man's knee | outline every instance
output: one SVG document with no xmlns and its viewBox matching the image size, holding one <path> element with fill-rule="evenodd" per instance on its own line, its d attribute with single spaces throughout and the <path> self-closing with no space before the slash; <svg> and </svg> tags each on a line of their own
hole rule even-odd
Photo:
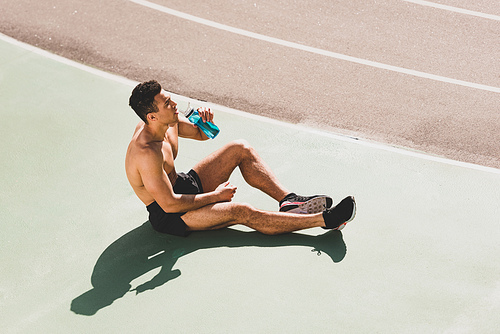
<svg viewBox="0 0 500 334">
<path fill-rule="evenodd" d="M 277 235 L 283 233 L 279 226 L 268 222 L 266 223 L 263 216 L 263 212 L 255 208 L 251 205 L 246 203 L 238 203 L 238 223 L 239 223 L 252 228 L 264 234 L 269 235 Z"/>
<path fill-rule="evenodd" d="M 233 203 L 233 215 L 236 224 L 241 224 L 252 228 L 264 234 L 269 235 L 278 235 L 283 233 L 283 230 L 276 224 L 270 223 L 266 223 L 262 218 L 263 212 L 246 203 Z"/>
<path fill-rule="evenodd" d="M 246 140 L 242 139 L 238 139 L 231 142 L 231 147 L 237 150 L 241 155 L 245 155 L 253 153 L 253 148 Z"/>
<path fill-rule="evenodd" d="M 256 210 L 253 206 L 247 203 L 233 203 L 233 208 L 232 206 L 233 214 L 235 217 L 236 215 L 236 220 L 240 223 L 244 224 L 250 220 L 255 218 L 253 218 L 253 217 Z"/>
</svg>

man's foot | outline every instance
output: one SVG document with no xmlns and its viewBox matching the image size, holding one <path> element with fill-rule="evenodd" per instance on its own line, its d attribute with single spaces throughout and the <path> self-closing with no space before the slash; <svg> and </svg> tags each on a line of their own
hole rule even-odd
<svg viewBox="0 0 500 334">
<path fill-rule="evenodd" d="M 322 228 L 327 229 L 339 230 L 343 229 L 347 223 L 353 220 L 356 213 L 356 205 L 354 197 L 350 196 L 345 198 L 338 204 L 334 207 L 323 211 L 323 216 L 325 223 L 326 227 Z"/>
<path fill-rule="evenodd" d="M 304 196 L 299 196 L 294 193 L 290 193 L 280 202 L 280 207 L 279 211 L 283 212 L 305 214 L 319 213 L 331 207 L 333 203 L 332 198 L 324 195 L 318 195 L 306 197 Z"/>
</svg>

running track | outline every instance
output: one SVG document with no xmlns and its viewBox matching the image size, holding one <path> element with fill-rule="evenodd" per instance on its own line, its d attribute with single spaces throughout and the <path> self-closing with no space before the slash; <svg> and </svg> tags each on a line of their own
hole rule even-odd
<svg viewBox="0 0 500 334">
<path fill-rule="evenodd" d="M 332 3 L 328 1 L 224 1 L 216 0 L 200 2 L 158 0 L 153 3 L 141 0 L 81 1 L 3 1 L 0 32 L 72 59 L 139 81 L 157 78 L 172 92 L 253 113 L 346 135 L 409 148 L 457 160 L 500 168 L 500 74 L 500 7 L 496 1 L 470 2 L 462 1 L 432 3 L 424 1 L 353 1 Z"/>
</svg>

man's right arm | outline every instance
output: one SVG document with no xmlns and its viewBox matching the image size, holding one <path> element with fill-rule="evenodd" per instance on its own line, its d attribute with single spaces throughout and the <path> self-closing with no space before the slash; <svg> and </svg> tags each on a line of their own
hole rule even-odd
<svg viewBox="0 0 500 334">
<path fill-rule="evenodd" d="M 236 189 L 228 183 L 222 185 L 212 192 L 194 195 L 175 194 L 173 188 L 167 175 L 163 168 L 163 159 L 162 154 L 151 149 L 146 149 L 139 158 L 138 169 L 142 179 L 145 188 L 165 212 L 169 213 L 184 212 L 191 211 L 213 203 L 231 201 Z"/>
</svg>

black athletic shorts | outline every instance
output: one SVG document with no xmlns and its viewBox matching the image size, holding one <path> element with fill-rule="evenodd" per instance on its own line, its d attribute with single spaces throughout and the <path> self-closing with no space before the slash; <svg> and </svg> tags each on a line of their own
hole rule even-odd
<svg viewBox="0 0 500 334">
<path fill-rule="evenodd" d="M 166 213 L 159 205 L 156 201 L 147 206 L 149 214 L 149 220 L 153 228 L 160 233 L 166 233 L 178 236 L 185 236 L 189 235 L 190 231 L 187 231 L 187 227 L 181 216 L 185 214 L 185 212 L 177 213 Z M 203 190 L 200 178 L 194 170 L 190 170 L 187 174 L 183 173 L 178 173 L 176 182 L 173 188 L 175 194 L 196 194 L 203 193 Z"/>
</svg>

